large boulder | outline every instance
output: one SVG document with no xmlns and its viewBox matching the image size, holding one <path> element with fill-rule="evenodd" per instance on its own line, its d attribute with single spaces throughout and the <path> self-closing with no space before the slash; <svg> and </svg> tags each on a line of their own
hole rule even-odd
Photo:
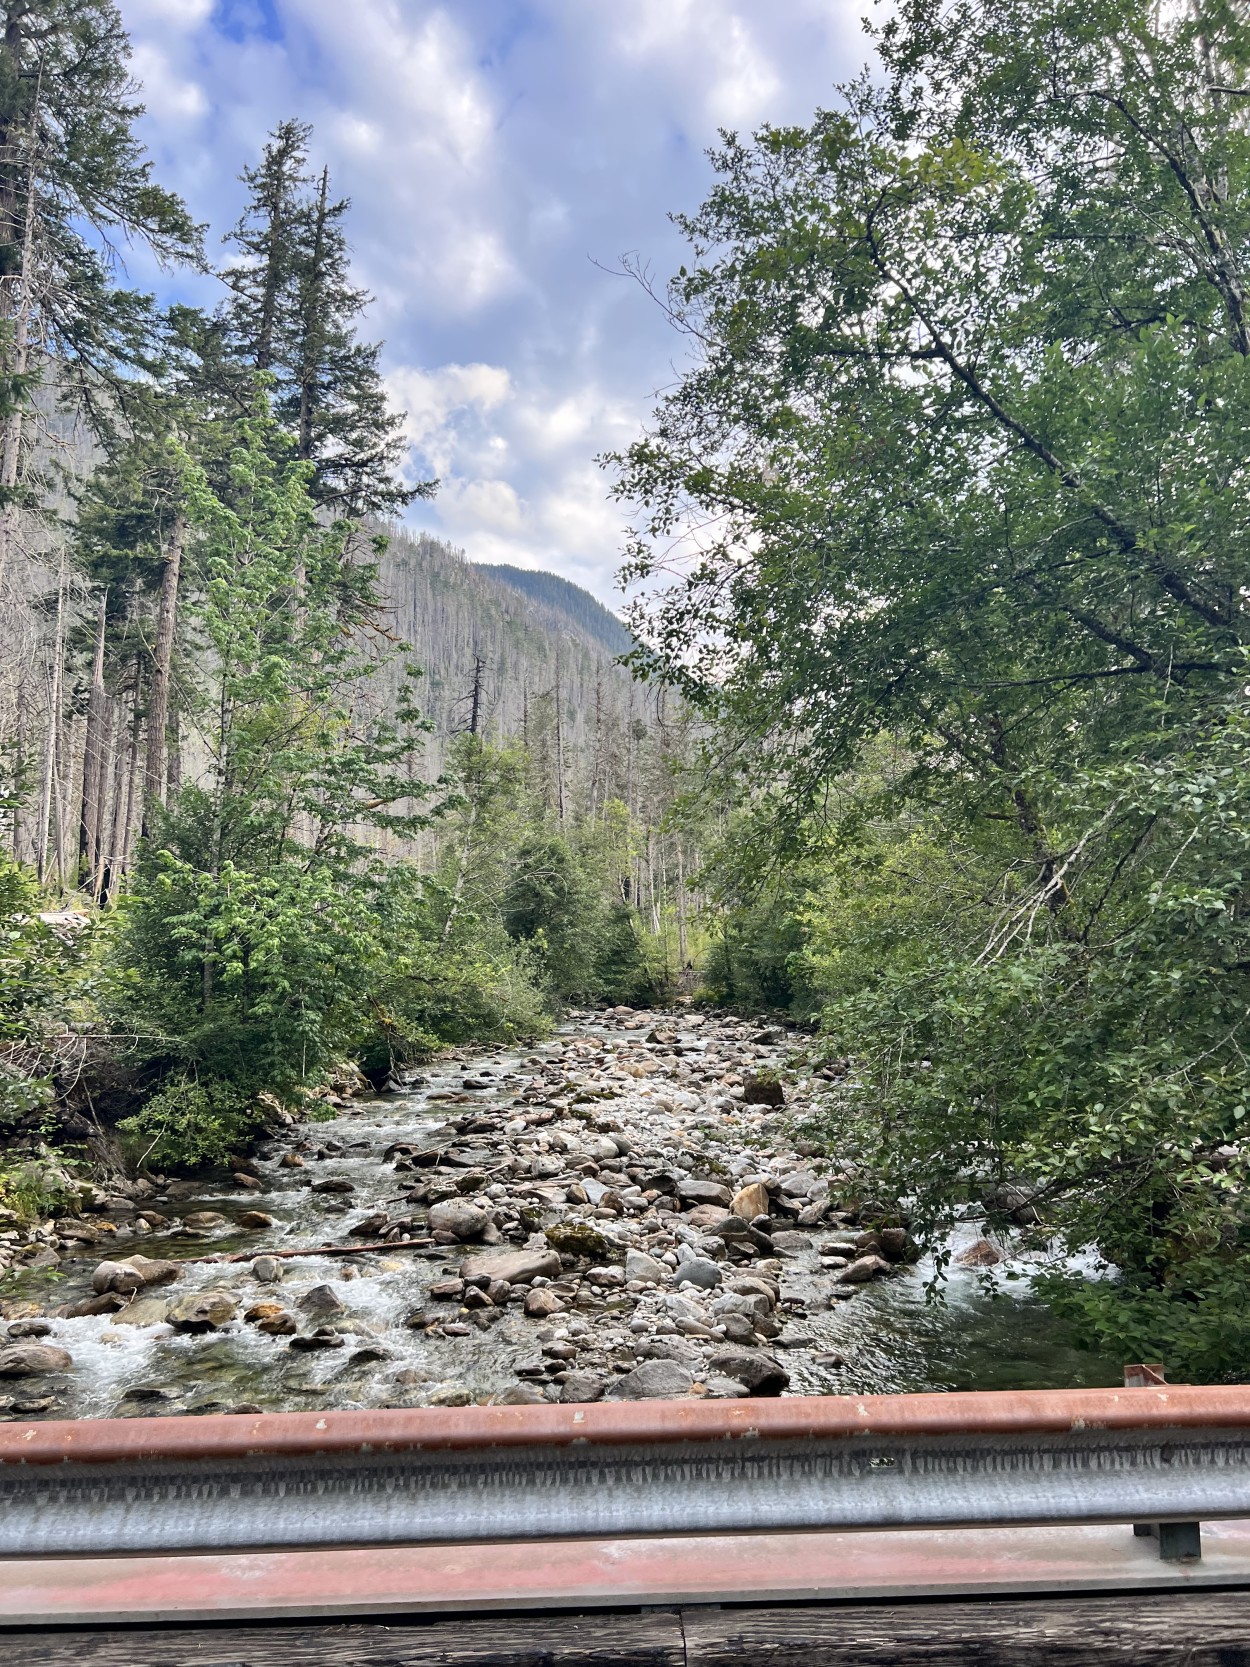
<svg viewBox="0 0 1250 1667">
<path fill-rule="evenodd" d="M 761 1074 L 745 1076 L 743 1084 L 743 1099 L 745 1104 L 778 1107 L 784 1106 L 786 1102 L 783 1084 L 774 1076 Z"/>
<path fill-rule="evenodd" d="M 462 1278 L 471 1279 L 479 1276 L 506 1281 L 513 1285 L 527 1283 L 538 1277 L 557 1278 L 561 1271 L 560 1256 L 553 1248 L 477 1252 L 468 1256 L 462 1263 L 459 1271 Z"/>
<path fill-rule="evenodd" d="M 301 1312 L 322 1320 L 345 1313 L 345 1306 L 329 1284 L 323 1284 L 313 1287 L 299 1299 L 297 1305 Z"/>
<path fill-rule="evenodd" d="M 622 1248 L 613 1240 L 587 1222 L 572 1220 L 553 1224 L 543 1231 L 548 1241 L 559 1253 L 583 1257 L 599 1262 L 619 1260 Z"/>
<path fill-rule="evenodd" d="M 662 1359 L 650 1359 L 619 1378 L 609 1387 L 604 1398 L 610 1400 L 634 1400 L 658 1398 L 675 1398 L 687 1395 L 692 1387 L 693 1379 L 691 1372 L 677 1361 Z"/>
<path fill-rule="evenodd" d="M 165 1322 L 168 1306 L 168 1299 L 154 1296 L 140 1296 L 119 1313 L 113 1321 L 114 1325 L 139 1326 L 159 1325 Z"/>
<path fill-rule="evenodd" d="M 73 1358 L 69 1352 L 61 1348 L 41 1342 L 25 1342 L 0 1349 L 0 1378 L 16 1378 L 39 1375 L 67 1370 L 73 1366 Z"/>
<path fill-rule="evenodd" d="M 673 1276 L 673 1283 L 678 1286 L 689 1283 L 703 1289 L 712 1289 L 720 1285 L 722 1276 L 719 1266 L 709 1258 L 693 1256 L 679 1262 Z"/>
<path fill-rule="evenodd" d="M 677 1194 L 685 1203 L 693 1205 L 716 1204 L 728 1209 L 733 1196 L 727 1187 L 715 1181 L 695 1178 L 685 1178 L 678 1185 Z"/>
<path fill-rule="evenodd" d="M 837 1275 L 837 1284 L 863 1284 L 880 1275 L 888 1272 L 890 1265 L 883 1257 L 870 1253 L 856 1258 Z"/>
<path fill-rule="evenodd" d="M 179 1331 L 197 1332 L 219 1329 L 230 1323 L 235 1317 L 237 1309 L 236 1297 L 225 1289 L 209 1289 L 196 1293 L 189 1293 L 173 1302 L 166 1312 L 165 1319 Z"/>
<path fill-rule="evenodd" d="M 789 1373 L 774 1359 L 758 1350 L 740 1347 L 722 1349 L 709 1360 L 709 1370 L 733 1379 L 743 1384 L 753 1396 L 778 1396 L 789 1385 Z"/>
<path fill-rule="evenodd" d="M 449 1234 L 452 1239 L 461 1242 L 469 1242 L 482 1238 L 491 1222 L 491 1218 L 487 1211 L 463 1198 L 454 1197 L 432 1205 L 429 1211 L 428 1224 L 432 1234 Z"/>
<path fill-rule="evenodd" d="M 647 1253 L 631 1248 L 626 1251 L 624 1271 L 627 1280 L 649 1281 L 659 1284 L 667 1279 L 669 1270 L 665 1265 Z"/>
<path fill-rule="evenodd" d="M 731 1200 L 730 1207 L 731 1213 L 745 1222 L 750 1222 L 760 1215 L 767 1215 L 769 1210 L 769 1196 L 766 1186 L 759 1180 L 749 1183 L 738 1191 Z"/>
</svg>

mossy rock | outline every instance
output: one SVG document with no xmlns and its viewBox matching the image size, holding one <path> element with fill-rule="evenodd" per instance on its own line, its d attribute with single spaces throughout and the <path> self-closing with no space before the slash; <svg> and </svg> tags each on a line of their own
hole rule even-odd
<svg viewBox="0 0 1250 1667">
<path fill-rule="evenodd" d="M 587 1258 L 598 1263 L 623 1261 L 623 1251 L 618 1244 L 587 1222 L 581 1221 L 558 1222 L 544 1229 L 545 1238 L 560 1254 Z"/>
</svg>

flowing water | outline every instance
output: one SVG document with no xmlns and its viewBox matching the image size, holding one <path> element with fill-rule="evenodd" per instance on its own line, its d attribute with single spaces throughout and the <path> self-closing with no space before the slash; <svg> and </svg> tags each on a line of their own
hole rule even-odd
<svg viewBox="0 0 1250 1667">
<path fill-rule="evenodd" d="M 146 1232 L 125 1209 L 112 1216 L 122 1235 L 89 1246 L 66 1244 L 59 1269 L 15 1271 L 0 1286 L 4 1313 L 43 1315 L 49 1330 L 38 1340 L 69 1350 L 74 1362 L 67 1372 L 1 1384 L 0 1415 L 11 1418 L 149 1415 L 165 1412 L 448 1404 L 502 1397 L 525 1378 L 553 1399 L 560 1387 L 533 1364 L 546 1343 L 564 1347 L 564 1366 L 610 1384 L 659 1338 L 687 1351 L 696 1384 L 716 1343 L 704 1329 L 673 1326 L 661 1289 L 596 1285 L 583 1265 L 556 1282 L 562 1310 L 542 1323 L 525 1315 L 522 1288 L 489 1321 L 444 1302 L 445 1323 L 414 1330 L 404 1323 L 415 1311 L 430 1314 L 429 1286 L 454 1275 L 470 1245 L 440 1244 L 347 1255 L 349 1227 L 371 1214 L 414 1215 L 405 1194 L 427 1171 L 398 1172 L 384 1156 L 392 1146 L 457 1148 L 484 1171 L 470 1200 L 485 1200 L 513 1219 L 518 1200 L 530 1210 L 528 1242 L 570 1214 L 656 1255 L 700 1236 L 629 1193 L 618 1216 L 567 1197 L 569 1165 L 580 1159 L 583 1189 L 595 1194 L 584 1101 L 624 1138 L 633 1155 L 602 1162 L 610 1182 L 624 1161 L 737 1178 L 790 1164 L 779 1113 L 744 1106 L 723 1087 L 725 1063 L 761 1068 L 786 1062 L 788 1041 L 749 1041 L 755 1027 L 707 1021 L 675 1048 L 643 1040 L 662 1020 L 643 1020 L 578 1019 L 548 1045 L 443 1058 L 408 1089 L 341 1106 L 328 1121 L 299 1125 L 261 1150 L 259 1192 L 225 1185 L 177 1186 L 153 1202 L 171 1225 Z M 1062 1324 L 1030 1294 L 1027 1264 L 1007 1261 L 994 1271 L 992 1296 L 982 1276 L 954 1266 L 941 1304 L 926 1300 L 927 1264 L 897 1269 L 843 1301 L 830 1301 L 831 1278 L 817 1251 L 828 1230 L 817 1228 L 783 1254 L 759 1264 L 778 1284 L 780 1333 L 761 1343 L 790 1374 L 789 1394 L 1092 1386 L 1119 1382 L 1119 1363 L 1076 1348 Z M 54 1312 L 90 1297 L 95 1265 L 136 1252 L 183 1263 L 177 1283 L 145 1296 L 171 1300 L 198 1291 L 226 1289 L 236 1313 L 216 1330 L 181 1331 L 160 1318 L 138 1325 L 127 1312 L 69 1318 Z M 242 1318 L 251 1304 L 269 1301 L 296 1316 L 305 1335 L 326 1319 L 342 1341 L 305 1352 Z M 324 1246 L 340 1248 L 284 1260 L 280 1284 L 260 1282 L 247 1261 L 204 1260 Z M 176 1222 L 198 1211 L 216 1211 L 226 1222 L 198 1233 Z M 300 1304 L 326 1286 L 341 1307 L 326 1314 Z M 248 1232 L 238 1219 L 256 1209 L 274 1218 L 272 1228 Z M 350 1184 L 351 1192 L 313 1191 L 326 1180 Z M 299 1150 L 305 1167 L 282 1167 L 283 1154 Z M 701 1300 L 715 1294 L 685 1286 L 683 1295 Z"/>
</svg>

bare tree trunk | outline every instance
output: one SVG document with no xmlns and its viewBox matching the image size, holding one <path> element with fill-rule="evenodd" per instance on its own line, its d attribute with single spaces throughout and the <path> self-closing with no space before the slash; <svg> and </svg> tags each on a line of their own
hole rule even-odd
<svg viewBox="0 0 1250 1667">
<path fill-rule="evenodd" d="M 63 558 L 58 581 L 56 624 L 48 689 L 47 715 L 39 805 L 39 821 L 36 832 L 36 872 L 41 885 L 47 878 L 49 835 L 54 803 L 54 786 L 60 737 L 63 673 L 65 605 Z"/>
<path fill-rule="evenodd" d="M 171 803 L 180 790 L 182 783 L 182 755 L 179 710 L 172 708 L 168 730 L 169 740 L 169 748 L 166 778 L 166 803 Z"/>
<path fill-rule="evenodd" d="M 103 903 L 109 886 L 115 840 L 115 828 L 124 764 L 124 732 L 121 727 L 120 702 L 110 701 L 101 765 L 101 798 L 97 847 L 91 890 L 96 902 Z"/>
<path fill-rule="evenodd" d="M 25 216 L 20 275 L 20 300 L 15 317 L 11 373 L 22 376 L 28 371 L 34 274 L 35 232 L 38 199 L 36 185 L 37 135 L 40 114 L 42 63 L 33 103 L 30 128 Z M 14 500 L 19 472 L 25 408 L 20 396 L 5 424 L 0 450 L 0 490 L 3 500 L 0 504 L 0 586 L 4 580 L 16 535 L 18 510 Z"/>
<path fill-rule="evenodd" d="M 23 780 L 27 759 L 28 722 L 27 679 L 24 675 L 18 686 L 16 696 L 14 761 L 14 775 L 17 792 L 12 824 L 12 852 L 15 861 L 22 861 L 25 827 L 23 808 Z"/>
<path fill-rule="evenodd" d="M 88 880 L 91 897 L 99 901 L 104 867 L 108 851 L 109 812 L 112 801 L 110 794 L 110 767 L 113 757 L 116 716 L 113 702 L 108 701 L 102 720 L 99 763 L 99 793 L 94 844 Z"/>
<path fill-rule="evenodd" d="M 106 634 L 107 590 L 98 601 L 92 681 L 89 698 L 83 760 L 83 779 L 79 839 L 79 865 L 81 874 L 88 878 L 94 873 L 100 841 L 106 766 L 105 729 L 108 717 L 108 702 L 104 682 L 104 665 Z"/>
<path fill-rule="evenodd" d="M 138 668 L 131 691 L 131 720 L 128 737 L 123 722 L 118 722 L 113 777 L 113 800 L 109 846 L 98 892 L 101 904 L 108 902 L 116 892 L 126 868 L 130 819 L 132 815 L 141 719 L 139 699 Z M 120 709 L 117 718 L 123 718 Z"/>
<path fill-rule="evenodd" d="M 132 857 L 137 818 L 137 792 L 139 773 L 140 739 L 142 724 L 142 703 L 140 697 L 140 671 L 136 666 L 134 700 L 128 767 L 125 816 L 120 853 L 119 878 L 129 872 Z"/>
<path fill-rule="evenodd" d="M 167 747 L 171 669 L 176 632 L 180 571 L 186 532 L 186 518 L 179 511 L 175 516 L 168 544 L 161 583 L 148 706 L 142 822 L 142 833 L 147 834 L 151 808 L 164 801 L 166 789 Z"/>
<path fill-rule="evenodd" d="M 682 839 L 679 835 L 676 842 L 677 888 L 676 909 L 678 933 L 678 950 L 680 966 L 683 972 L 688 962 L 687 903 L 685 876 L 685 859 Z"/>
<path fill-rule="evenodd" d="M 557 639 L 556 658 L 555 712 L 556 783 L 558 821 L 563 824 L 566 818 L 565 772 L 564 760 L 561 662 L 559 644 Z"/>
</svg>

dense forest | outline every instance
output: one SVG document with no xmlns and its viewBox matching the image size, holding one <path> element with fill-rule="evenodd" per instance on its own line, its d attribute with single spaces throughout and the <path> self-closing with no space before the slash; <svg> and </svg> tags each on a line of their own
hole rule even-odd
<svg viewBox="0 0 1250 1667">
<path fill-rule="evenodd" d="M 852 1161 L 944 1267 L 951 1224 L 970 1215 L 1048 1259 L 1040 1287 L 1090 1344 L 1199 1378 L 1244 1375 L 1250 1342 L 1247 1098 L 1250 806 L 1245 458 L 1250 432 L 1250 22 L 1239 4 L 902 2 L 871 34 L 872 65 L 806 126 L 723 134 L 703 207 L 678 219 L 691 253 L 660 301 L 690 352 L 645 435 L 606 463 L 635 527 L 622 576 L 640 587 L 627 626 L 557 575 L 485 568 L 401 525 L 406 506 L 438 486 L 412 479 L 350 264 L 349 217 L 303 123 L 285 120 L 241 170 L 248 203 L 223 241 L 154 180 L 138 142 L 123 27 L 108 0 L 0 6 L 0 547 L 5 944 L 0 953 L 0 1202 L 46 1206 L 30 1154 L 108 1126 L 132 1159 L 194 1166 L 243 1145 L 266 1104 L 294 1105 L 346 1059 L 377 1078 L 448 1043 L 535 1037 L 571 1002 L 650 1005 L 680 997 L 787 1016 L 817 1031 L 839 1086 L 801 1131 L 811 1147 Z M 123 236 L 221 283 L 215 308 L 163 307 L 120 284 L 108 251 Z"/>
<path fill-rule="evenodd" d="M 1030 1220 L 1055 1251 L 1093 1248 L 1119 1271 L 1095 1282 L 1057 1257 L 1049 1295 L 1122 1359 L 1163 1358 L 1181 1374 L 1244 1374 L 1250 1349 L 1247 1050 L 1250 1001 L 1246 464 L 1250 401 L 1247 251 L 1250 246 L 1250 23 L 1244 6 L 1204 0 L 1181 6 L 905 0 L 874 33 L 875 66 L 809 125 L 723 138 L 707 202 L 683 222 L 692 254 L 665 298 L 696 363 L 659 409 L 651 432 L 620 459 L 620 493 L 638 509 L 632 573 L 663 578 L 684 535 L 692 561 L 637 622 L 654 674 L 702 710 L 717 780 L 738 783 L 735 838 L 720 865 L 723 896 L 739 904 L 712 971 L 725 996 L 785 1001 L 818 1020 L 860 1079 L 824 1132 L 836 1151 L 861 1150 L 933 1239 L 972 1200 L 1001 1223 Z"/>
<path fill-rule="evenodd" d="M 46 0 L 7 6 L 0 58 L 0 574 L 4 668 L 0 698 L 4 834 L 0 894 L 7 932 L 0 958 L 0 1204 L 44 1209 L 67 1174 L 64 1154 L 41 1170 L 31 1154 L 94 1130 L 145 1162 L 196 1165 L 244 1145 L 267 1105 L 293 1104 L 344 1060 L 378 1076 L 447 1042 L 536 1036 L 568 1000 L 653 1000 L 678 988 L 689 964 L 688 847 L 667 822 L 691 722 L 663 690 L 645 691 L 615 660 L 631 641 L 620 621 L 567 581 L 477 571 L 449 547 L 406 534 L 397 518 L 437 484 L 406 479 L 406 452 L 364 324 L 370 298 L 351 281 L 348 202 L 337 196 L 306 123 L 282 121 L 257 159 L 241 159 L 245 208 L 221 237 L 157 184 L 134 133 L 141 106 L 127 74 L 128 42 L 113 4 Z M 221 300 L 210 310 L 168 306 L 124 287 L 112 252 L 121 239 L 145 244 L 166 267 L 217 275 Z"/>
</svg>

